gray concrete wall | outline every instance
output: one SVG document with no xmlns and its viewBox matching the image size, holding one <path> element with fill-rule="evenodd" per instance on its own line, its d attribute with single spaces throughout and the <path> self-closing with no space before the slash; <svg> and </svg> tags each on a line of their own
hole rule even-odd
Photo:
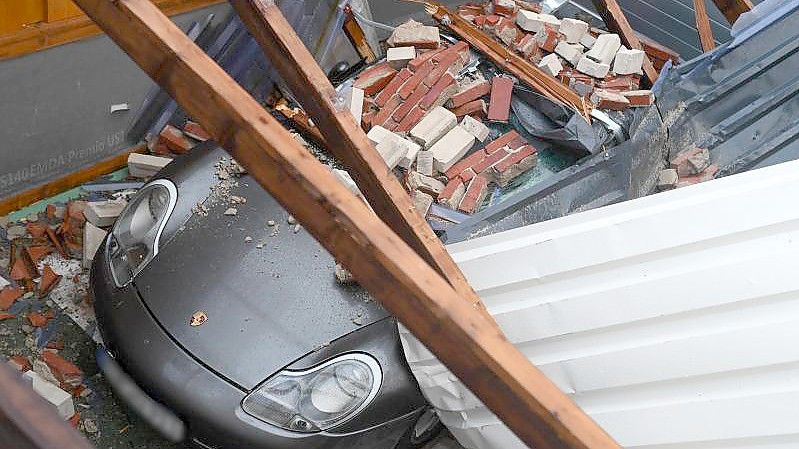
<svg viewBox="0 0 799 449">
<path fill-rule="evenodd" d="M 125 141 L 125 134 L 153 83 L 109 38 L 101 36 L 0 62 L 0 198 L 6 197 L 61 176 L 106 158 L 131 145 Z M 220 5 L 177 16 L 175 20 L 185 31 L 193 21 L 202 21 L 211 13 L 216 14 L 215 22 L 221 21 L 230 10 L 227 5 Z M 111 104 L 129 103 L 130 111 L 110 113 Z"/>
</svg>

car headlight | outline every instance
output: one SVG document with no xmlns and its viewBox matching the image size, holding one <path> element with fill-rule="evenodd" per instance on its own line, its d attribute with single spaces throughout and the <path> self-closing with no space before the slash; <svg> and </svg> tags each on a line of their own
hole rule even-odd
<svg viewBox="0 0 799 449">
<path fill-rule="evenodd" d="M 377 361 L 369 355 L 356 353 L 340 356 L 307 370 L 301 371 L 284 370 L 268 380 L 245 398 L 242 403 L 242 407 L 246 413 L 263 421 L 291 431 L 310 433 L 324 431 L 348 421 L 369 405 L 376 395 L 382 383 L 382 371 Z"/>
<path fill-rule="evenodd" d="M 163 179 L 159 179 L 142 188 L 119 216 L 109 236 L 106 247 L 111 273 L 117 286 L 122 287 L 130 283 L 137 274 L 142 271 L 158 252 L 160 237 L 168 219 L 174 209 L 177 198 L 177 189 L 171 181 Z"/>
</svg>

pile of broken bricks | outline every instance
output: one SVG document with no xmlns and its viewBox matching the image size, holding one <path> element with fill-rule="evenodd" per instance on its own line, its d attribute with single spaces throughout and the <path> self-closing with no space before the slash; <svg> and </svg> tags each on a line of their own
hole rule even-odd
<svg viewBox="0 0 799 449">
<path fill-rule="evenodd" d="M 175 156 L 188 153 L 197 144 L 211 139 L 209 134 L 198 123 L 188 120 L 180 129 L 168 123 L 156 138 L 149 141 L 147 147 L 151 154 L 131 153 L 128 158 L 128 169 L 131 177 L 145 179 L 149 179 L 172 161 Z"/>
<path fill-rule="evenodd" d="M 621 111 L 631 107 L 647 107 L 655 101 L 652 91 L 640 89 L 644 51 L 624 47 L 618 35 L 591 28 L 587 22 L 570 18 L 560 19 L 552 15 L 541 13 L 540 6 L 526 1 L 522 9 L 515 0 L 492 0 L 485 4 L 467 4 L 459 7 L 458 14 L 493 37 L 511 50 L 516 52 L 548 74 L 556 78 L 600 109 Z"/>
<path fill-rule="evenodd" d="M 719 170 L 718 165 L 712 164 L 708 149 L 694 146 L 690 148 L 682 151 L 669 161 L 669 168 L 662 170 L 659 174 L 657 189 L 663 191 L 684 187 L 711 180 L 715 177 Z"/>
</svg>

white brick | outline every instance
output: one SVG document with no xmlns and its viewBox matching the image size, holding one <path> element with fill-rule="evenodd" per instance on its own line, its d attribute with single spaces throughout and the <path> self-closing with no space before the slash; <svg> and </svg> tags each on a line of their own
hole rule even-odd
<svg viewBox="0 0 799 449">
<path fill-rule="evenodd" d="M 590 58 L 600 63 L 610 65 L 615 57 L 621 45 L 621 41 L 618 35 L 614 34 L 601 34 L 596 40 L 596 42 L 591 49 L 585 54 Z"/>
<path fill-rule="evenodd" d="M 123 200 L 119 201 L 109 201 L 89 202 L 83 212 L 87 221 L 98 227 L 108 227 L 112 225 L 120 214 L 127 204 L 127 202 Z"/>
<path fill-rule="evenodd" d="M 462 128 L 474 136 L 479 142 L 484 142 L 490 133 L 490 129 L 484 124 L 471 116 L 467 115 L 462 118 L 460 125 Z"/>
<path fill-rule="evenodd" d="M 396 47 L 407 46 L 411 44 L 419 45 L 423 44 L 428 45 L 423 48 L 434 48 L 438 46 L 440 38 L 439 32 L 439 28 L 435 26 L 427 26 L 413 20 L 409 20 L 395 29 L 386 42 L 389 47 Z"/>
<path fill-rule="evenodd" d="M 429 176 L 433 176 L 433 166 L 434 162 L 433 153 L 429 151 L 422 150 L 417 153 L 417 160 L 416 171 L 423 175 Z"/>
<path fill-rule="evenodd" d="M 594 61 L 587 56 L 583 56 L 579 61 L 576 67 L 576 69 L 580 72 L 593 77 L 601 79 L 605 78 L 609 72 L 610 68 L 609 64 L 604 64 Z"/>
<path fill-rule="evenodd" d="M 399 70 L 405 67 L 409 61 L 416 57 L 416 47 L 408 46 L 406 47 L 394 47 L 388 48 L 386 57 L 389 65 L 393 68 Z"/>
<path fill-rule="evenodd" d="M 429 149 L 440 139 L 457 125 L 457 118 L 454 113 L 444 108 L 439 106 L 430 111 L 420 122 L 411 129 L 410 133 L 410 137 L 425 149 Z"/>
<path fill-rule="evenodd" d="M 350 95 L 350 101 L 349 108 L 356 122 L 360 125 L 362 120 L 363 108 L 365 94 L 364 90 L 356 87 L 352 87 Z"/>
<path fill-rule="evenodd" d="M 85 223 L 83 235 L 83 268 L 90 268 L 94 257 L 107 234 L 107 232 L 93 225 L 93 224 L 89 222 Z"/>
<path fill-rule="evenodd" d="M 0 290 L 9 285 L 11 283 L 2 276 L 0 276 Z"/>
<path fill-rule="evenodd" d="M 557 28 L 561 26 L 561 22 L 557 17 L 547 14 L 540 14 L 526 10 L 520 10 L 517 14 L 517 24 L 523 29 L 529 32 L 536 33 L 542 30 L 546 23 Z"/>
<path fill-rule="evenodd" d="M 565 37 L 567 43 L 575 44 L 580 43 L 581 38 L 588 33 L 589 25 L 585 22 L 580 20 L 569 18 L 564 18 L 561 22 L 559 30 Z"/>
<path fill-rule="evenodd" d="M 592 35 L 589 33 L 585 33 L 581 38 L 579 42 L 581 45 L 587 49 L 591 49 L 595 44 L 596 42 L 596 38 Z"/>
<path fill-rule="evenodd" d="M 613 68 L 614 73 L 619 75 L 642 74 L 642 67 L 645 56 L 645 51 L 634 49 L 628 49 L 622 46 L 617 52 Z"/>
<path fill-rule="evenodd" d="M 399 166 L 408 169 L 416 158 L 416 155 L 421 148 L 418 144 L 407 139 L 381 126 L 378 125 L 371 128 L 367 135 L 370 141 L 376 146 L 387 139 L 396 141 L 403 145 L 407 150 L 399 162 Z"/>
<path fill-rule="evenodd" d="M 394 169 L 407 151 L 406 147 L 396 140 L 390 139 L 386 139 L 377 145 L 376 149 L 386 163 L 389 169 Z"/>
<path fill-rule="evenodd" d="M 149 178 L 153 176 L 172 161 L 172 159 L 163 157 L 135 153 L 131 153 L 128 158 L 128 168 L 131 176 L 139 178 Z"/>
<path fill-rule="evenodd" d="M 430 150 L 434 156 L 434 165 L 436 170 L 442 173 L 447 171 L 453 165 L 459 161 L 471 148 L 476 140 L 474 136 L 458 126 L 454 127 L 435 144 Z"/>
<path fill-rule="evenodd" d="M 59 415 L 62 419 L 67 420 L 75 414 L 75 410 L 71 395 L 57 386 L 49 382 L 33 371 L 27 371 L 23 376 L 31 381 L 32 389 L 43 398 L 55 407 Z"/>
<path fill-rule="evenodd" d="M 563 69 L 563 66 L 557 54 L 552 53 L 542 58 L 538 65 L 538 67 L 545 71 L 547 73 L 553 76 L 557 76 Z"/>
<path fill-rule="evenodd" d="M 567 61 L 573 66 L 576 66 L 579 61 L 583 55 L 583 49 L 582 45 L 578 44 L 571 44 L 564 41 L 560 41 L 555 49 L 555 53 L 562 57 Z"/>
<path fill-rule="evenodd" d="M 412 195 L 412 201 L 414 206 L 420 213 L 425 218 L 434 200 L 432 196 L 423 192 L 415 191 Z"/>
</svg>

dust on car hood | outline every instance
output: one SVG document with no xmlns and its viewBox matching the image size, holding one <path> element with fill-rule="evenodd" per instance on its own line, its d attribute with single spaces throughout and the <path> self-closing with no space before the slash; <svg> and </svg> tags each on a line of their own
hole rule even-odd
<svg viewBox="0 0 799 449">
<path fill-rule="evenodd" d="M 225 215 L 230 202 L 220 202 L 208 208 L 207 214 L 195 214 L 169 240 L 152 263 L 136 278 L 135 284 L 149 309 L 160 324 L 183 349 L 221 376 L 245 389 L 251 389 L 279 370 L 308 353 L 349 333 L 386 317 L 387 313 L 360 288 L 339 285 L 334 276 L 335 260 L 303 229 L 296 230 L 288 221 L 288 213 L 267 193 L 250 178 L 244 175 L 229 194 L 246 199 L 246 203 L 236 205 L 236 215 Z M 174 177 L 179 190 L 210 187 L 179 175 Z M 198 327 L 190 325 L 192 314 L 203 312 L 208 319 Z"/>
</svg>

